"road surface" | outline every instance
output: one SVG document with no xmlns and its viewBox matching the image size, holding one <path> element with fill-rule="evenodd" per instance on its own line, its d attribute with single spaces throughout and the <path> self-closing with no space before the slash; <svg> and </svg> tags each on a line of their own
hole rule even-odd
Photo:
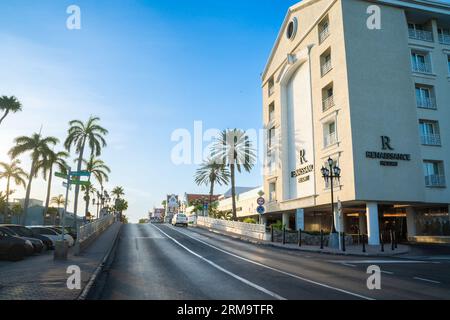
<svg viewBox="0 0 450 320">
<path fill-rule="evenodd" d="M 291 251 L 243 242 L 196 228 L 181 228 L 163 224 L 126 224 L 122 229 L 115 257 L 110 269 L 109 275 L 100 295 L 101 299 L 161 299 L 188 300 L 229 299 L 233 300 L 308 299 L 450 299 L 450 260 L 443 257 L 437 260 L 418 259 L 350 257 Z M 378 265 L 381 269 L 381 290 L 368 290 L 367 285 L 367 268 L 371 265 Z"/>
</svg>

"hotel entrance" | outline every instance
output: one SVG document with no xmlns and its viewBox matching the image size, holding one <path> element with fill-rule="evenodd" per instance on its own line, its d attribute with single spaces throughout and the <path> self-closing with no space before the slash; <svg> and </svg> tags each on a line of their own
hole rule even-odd
<svg viewBox="0 0 450 320">
<path fill-rule="evenodd" d="M 380 205 L 379 209 L 380 211 L 380 230 L 385 236 L 384 242 L 390 240 L 389 236 L 391 229 L 395 232 L 398 238 L 397 240 L 403 242 L 407 242 L 407 217 L 406 208 L 404 207 L 386 206 Z"/>
</svg>

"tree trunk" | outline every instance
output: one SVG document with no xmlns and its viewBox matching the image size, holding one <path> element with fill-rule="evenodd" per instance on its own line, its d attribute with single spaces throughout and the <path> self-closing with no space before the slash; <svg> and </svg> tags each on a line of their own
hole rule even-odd
<svg viewBox="0 0 450 320">
<path fill-rule="evenodd" d="M 85 216 L 86 218 L 89 212 L 90 196 L 90 185 L 86 186 L 86 199 L 85 212 Z M 90 184 L 90 176 L 88 179 L 88 180 Z"/>
<path fill-rule="evenodd" d="M 31 190 L 31 186 L 34 173 L 34 170 L 36 161 L 34 160 L 32 160 L 32 162 L 30 172 L 29 179 L 26 191 L 26 195 L 25 197 L 23 210 L 22 221 L 22 225 L 26 225 L 26 221 L 28 210 L 29 203 Z"/>
<path fill-rule="evenodd" d="M 209 202 L 208 208 L 208 212 L 211 213 L 212 211 L 212 199 L 214 191 L 214 185 L 215 181 L 213 180 L 209 182 L 211 183 L 210 189 Z"/>
<path fill-rule="evenodd" d="M 78 200 L 80 188 L 80 185 L 76 185 L 75 190 L 74 209 L 74 213 L 73 211 L 74 216 L 74 220 L 73 224 L 75 229 L 77 228 L 77 220 Z M 84 150 L 86 140 L 85 137 L 80 151 L 80 152 L 78 160 L 77 171 L 81 171 L 81 168 Z"/>
<path fill-rule="evenodd" d="M 6 117 L 9 113 L 9 111 L 7 108 L 4 114 L 1 118 L 0 121 L 0 125 L 2 122 Z"/>
<path fill-rule="evenodd" d="M 44 219 L 47 214 L 49 206 L 50 200 L 51 187 L 53 171 L 53 166 L 50 167 L 50 168 L 48 180 L 47 193 L 45 205 L 44 212 Z"/>
<path fill-rule="evenodd" d="M 236 199 L 235 180 L 235 165 L 231 163 L 230 168 L 231 185 L 232 203 L 232 210 L 233 220 L 236 221 L 237 221 Z"/>
<path fill-rule="evenodd" d="M 9 204 L 9 200 L 10 184 L 10 177 L 11 179 L 10 175 L 7 180 L 6 197 L 6 202 L 4 210 L 4 215 L 6 220 L 7 213 L 8 215 Z"/>
</svg>

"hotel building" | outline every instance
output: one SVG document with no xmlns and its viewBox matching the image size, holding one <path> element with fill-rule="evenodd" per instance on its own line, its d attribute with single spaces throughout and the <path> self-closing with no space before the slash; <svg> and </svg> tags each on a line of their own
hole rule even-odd
<svg viewBox="0 0 450 320">
<path fill-rule="evenodd" d="M 442 242 L 450 239 L 449 205 L 450 196 L 450 5 L 436 1 L 414 0 L 303 0 L 289 9 L 262 75 L 264 125 L 268 131 L 264 190 L 267 199 L 265 219 L 270 220 L 281 220 L 292 229 L 299 228 L 308 231 L 330 230 L 332 224 L 330 186 L 322 177 L 321 169 L 330 157 L 341 169 L 341 178 L 334 184 L 335 214 L 337 230 L 352 233 L 362 232 L 368 235 L 369 244 L 376 245 L 380 240 L 380 231 L 395 229 L 404 240 Z"/>
</svg>

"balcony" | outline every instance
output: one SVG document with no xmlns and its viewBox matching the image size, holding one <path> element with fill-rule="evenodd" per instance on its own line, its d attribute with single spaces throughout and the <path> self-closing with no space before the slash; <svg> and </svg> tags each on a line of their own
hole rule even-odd
<svg viewBox="0 0 450 320">
<path fill-rule="evenodd" d="M 421 141 L 422 145 L 426 145 L 439 146 L 441 145 L 441 139 L 440 134 L 428 134 L 426 135 L 421 135 Z"/>
<path fill-rule="evenodd" d="M 276 192 L 277 191 L 271 191 L 269 194 L 269 202 L 275 202 L 277 201 Z"/>
<path fill-rule="evenodd" d="M 434 98 L 420 97 L 422 98 L 416 98 L 417 107 L 420 108 L 431 109 L 436 110 L 436 103 Z"/>
<path fill-rule="evenodd" d="M 439 41 L 441 44 L 450 45 L 450 35 L 443 34 L 439 34 Z"/>
<path fill-rule="evenodd" d="M 433 36 L 432 32 L 423 30 L 417 30 L 409 28 L 408 30 L 409 32 L 409 38 L 424 41 L 433 42 Z"/>
<path fill-rule="evenodd" d="M 332 133 L 332 134 L 325 135 L 324 140 L 324 146 L 325 148 L 332 145 L 337 143 L 337 137 L 336 133 Z"/>
<path fill-rule="evenodd" d="M 326 62 L 324 62 L 321 66 L 321 75 L 322 77 L 328 73 L 332 68 L 331 60 L 330 60 Z"/>
<path fill-rule="evenodd" d="M 319 41 L 320 43 L 324 42 L 326 38 L 330 35 L 329 27 L 328 26 L 326 27 L 322 30 L 320 31 L 319 36 Z"/>
<path fill-rule="evenodd" d="M 329 109 L 334 106 L 334 97 L 332 96 L 330 96 L 325 99 L 324 98 L 322 105 L 323 103 L 323 111 L 327 111 Z"/>
<path fill-rule="evenodd" d="M 444 175 L 434 174 L 435 175 L 431 175 L 425 176 L 425 183 L 427 187 L 445 187 L 446 184 Z"/>
<path fill-rule="evenodd" d="M 423 73 L 427 73 L 431 74 L 432 72 L 431 64 L 427 62 L 421 62 L 415 61 L 413 62 L 412 63 L 412 68 L 413 72 Z"/>
</svg>

